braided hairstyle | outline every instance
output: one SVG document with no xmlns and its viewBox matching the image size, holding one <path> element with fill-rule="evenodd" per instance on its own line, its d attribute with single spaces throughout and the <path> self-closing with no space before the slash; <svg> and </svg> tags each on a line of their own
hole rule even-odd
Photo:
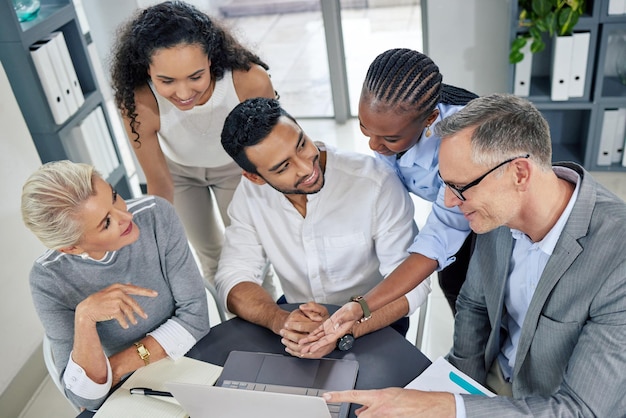
<svg viewBox="0 0 626 418">
<path fill-rule="evenodd" d="M 244 47 L 220 24 L 193 6 L 182 1 L 166 1 L 139 11 L 121 27 L 112 54 L 111 75 L 116 104 L 123 114 L 131 120 L 130 124 L 132 131 L 136 136 L 133 140 L 140 145 L 139 136 L 135 128 L 138 126 L 135 98 L 135 90 L 147 83 L 150 78 L 148 72 L 152 57 L 157 50 L 182 45 L 200 45 L 211 61 L 210 72 L 215 81 L 221 79 L 226 69 L 249 70 L 252 64 L 257 64 L 267 70 L 270 68 L 259 57 Z"/>
<path fill-rule="evenodd" d="M 399 48 L 385 51 L 376 57 L 369 67 L 362 89 L 362 97 L 375 101 L 379 104 L 406 113 L 415 113 L 426 117 L 432 113 L 438 103 L 457 105 L 464 105 L 477 96 L 469 91 L 442 83 L 442 76 L 437 65 L 427 56 L 417 51 Z"/>
</svg>

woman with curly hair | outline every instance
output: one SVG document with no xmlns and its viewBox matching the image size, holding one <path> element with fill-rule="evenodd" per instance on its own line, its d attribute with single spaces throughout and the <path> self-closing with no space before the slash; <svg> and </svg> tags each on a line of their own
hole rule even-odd
<svg viewBox="0 0 626 418">
<path fill-rule="evenodd" d="M 225 118 L 236 105 L 248 98 L 259 97 L 275 98 L 276 94 L 267 72 L 268 66 L 256 55 L 244 47 L 225 29 L 213 19 L 193 6 L 180 1 L 167 1 L 138 11 L 119 31 L 112 58 L 112 80 L 116 103 L 121 112 L 126 130 L 138 160 L 146 176 L 148 193 L 162 197 L 173 203 L 183 223 L 189 240 L 197 254 L 205 279 L 212 284 L 223 241 L 222 224 L 229 225 L 227 207 L 241 178 L 241 170 L 221 147 L 220 136 Z"/>
</svg>

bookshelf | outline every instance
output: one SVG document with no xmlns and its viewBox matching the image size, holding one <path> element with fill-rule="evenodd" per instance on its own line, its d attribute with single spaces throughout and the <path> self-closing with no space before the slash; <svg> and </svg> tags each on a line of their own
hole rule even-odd
<svg viewBox="0 0 626 418">
<path fill-rule="evenodd" d="M 533 54 L 530 81 L 530 92 L 527 97 L 542 113 L 549 123 L 553 144 L 553 161 L 569 160 L 577 162 L 589 170 L 600 171 L 626 171 L 621 161 L 603 165 L 597 164 L 605 111 L 622 108 L 626 110 L 626 86 L 619 81 L 614 70 L 609 63 L 614 63 L 621 50 L 612 40 L 622 35 L 626 37 L 626 14 L 608 15 L 609 0 L 586 0 L 586 12 L 579 20 L 573 32 L 588 32 L 590 36 L 584 91 L 582 97 L 572 97 L 563 101 L 555 101 L 551 99 L 551 83 L 550 79 L 553 49 L 550 40 L 545 36 L 546 49 L 539 53 Z M 511 10 L 511 41 L 526 29 L 518 27 L 518 12 L 517 1 L 513 0 Z M 509 78 L 509 90 L 514 92 L 515 65 L 510 65 Z"/>
<path fill-rule="evenodd" d="M 36 19 L 26 22 L 19 22 L 13 8 L 11 0 L 0 0 L 0 58 L 41 160 L 46 162 L 64 159 L 69 159 L 74 150 L 66 149 L 63 144 L 71 143 L 69 139 L 88 117 L 100 108 L 104 116 L 107 136 L 117 161 L 106 177 L 108 182 L 112 184 L 124 198 L 132 197 L 130 183 L 117 146 L 111 121 L 87 50 L 88 34 L 83 36 L 72 0 L 41 0 L 41 7 Z M 62 32 L 84 97 L 84 103 L 68 118 L 59 124 L 55 123 L 54 117 L 46 99 L 45 93 L 29 49 L 33 44 L 56 31 Z M 91 158 L 102 158 L 102 155 L 92 155 Z"/>
</svg>

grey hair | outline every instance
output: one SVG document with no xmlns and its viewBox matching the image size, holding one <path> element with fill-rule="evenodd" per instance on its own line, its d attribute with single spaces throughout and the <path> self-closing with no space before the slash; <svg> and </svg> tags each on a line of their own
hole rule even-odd
<svg viewBox="0 0 626 418">
<path fill-rule="evenodd" d="M 460 111 L 442 120 L 435 128 L 437 134 L 443 138 L 451 136 L 467 128 L 475 128 L 471 137 L 471 158 L 474 163 L 486 166 L 492 166 L 514 157 L 529 154 L 531 159 L 543 170 L 551 170 L 552 165 L 551 161 L 552 153 L 550 132 L 548 123 L 535 106 L 527 100 L 508 94 L 493 94 L 474 99 Z"/>
<path fill-rule="evenodd" d="M 100 175 L 93 166 L 64 160 L 47 163 L 43 165 L 28 178 L 22 189 L 21 208 L 23 222 L 37 237 L 46 247 L 56 250 L 78 244 L 83 232 L 83 226 L 77 214 L 83 203 L 91 197 L 95 195 L 94 182 Z"/>
</svg>

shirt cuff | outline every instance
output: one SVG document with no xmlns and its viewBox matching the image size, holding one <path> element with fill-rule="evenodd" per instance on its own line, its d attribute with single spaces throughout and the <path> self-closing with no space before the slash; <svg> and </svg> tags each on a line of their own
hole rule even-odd
<svg viewBox="0 0 626 418">
<path fill-rule="evenodd" d="M 406 294 L 405 296 L 407 299 L 409 307 L 409 311 L 407 315 L 408 316 L 412 315 L 417 309 L 425 303 L 431 291 L 431 281 L 430 276 L 427 278 L 415 288 Z"/>
<path fill-rule="evenodd" d="M 72 356 L 73 350 L 70 354 L 69 360 L 63 375 L 63 380 L 65 387 L 75 395 L 85 399 L 99 399 L 105 397 L 108 393 L 112 384 L 112 370 L 108 358 L 105 356 L 107 367 L 107 381 L 102 384 L 97 383 L 90 379 L 82 367 L 73 361 Z"/>
<path fill-rule="evenodd" d="M 456 418 L 466 418 L 466 412 L 464 402 L 462 396 L 458 394 L 454 394 L 455 399 L 456 411 Z"/>
<path fill-rule="evenodd" d="M 169 318 L 166 322 L 153 331 L 147 334 L 151 336 L 157 341 L 172 360 L 177 360 L 186 354 L 196 343 L 196 339 L 181 325 L 177 322 Z"/>
</svg>

